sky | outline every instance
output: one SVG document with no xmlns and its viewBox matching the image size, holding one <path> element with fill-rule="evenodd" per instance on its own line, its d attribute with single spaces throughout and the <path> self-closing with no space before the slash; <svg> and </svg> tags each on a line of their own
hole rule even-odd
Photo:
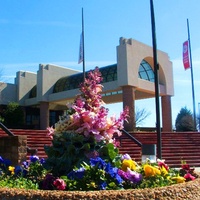
<svg viewBox="0 0 200 200">
<path fill-rule="evenodd" d="M 36 73 L 39 68 L 39 64 L 53 64 L 73 69 L 82 70 L 82 65 L 78 63 L 78 58 L 81 27 L 81 10 L 84 9 L 85 58 L 86 70 L 94 69 L 95 66 L 101 67 L 116 63 L 117 61 L 116 48 L 119 44 L 119 37 L 131 38 L 146 44 L 152 46 L 151 18 L 150 17 L 150 0 L 53 0 L 8 0 L 0 2 L 0 69 L 1 81 L 9 83 L 14 83 L 14 79 L 17 71 L 30 71 Z M 157 49 L 166 52 L 173 64 L 174 88 L 174 95 L 172 98 L 172 124 L 174 126 L 177 115 L 182 107 L 186 107 L 193 112 L 192 88 L 191 83 L 191 70 L 184 70 L 182 59 L 182 50 L 183 42 L 188 39 L 187 24 L 187 19 L 189 20 L 190 36 L 193 68 L 195 99 L 195 104 L 197 115 L 200 101 L 200 29 L 199 21 L 200 19 L 200 0 L 154 0 L 154 6 L 156 33 Z M 152 114 L 139 126 L 145 126 L 154 127 L 156 122 L 155 109 L 155 99 L 153 99 L 135 101 L 137 109 L 144 109 Z M 111 114 L 119 114 L 122 110 L 122 103 L 112 105 L 108 105 Z"/>
</svg>

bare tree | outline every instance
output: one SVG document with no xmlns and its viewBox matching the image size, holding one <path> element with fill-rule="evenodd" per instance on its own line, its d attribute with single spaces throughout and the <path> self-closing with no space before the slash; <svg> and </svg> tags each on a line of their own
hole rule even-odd
<svg viewBox="0 0 200 200">
<path fill-rule="evenodd" d="M 197 127 L 200 133 L 200 115 L 199 113 L 196 120 L 197 122 Z"/>
<path fill-rule="evenodd" d="M 140 109 L 136 107 L 135 116 L 135 120 L 136 126 L 141 125 L 143 124 L 145 119 L 151 114 L 151 112 L 146 110 L 145 108 L 141 109 Z"/>
</svg>

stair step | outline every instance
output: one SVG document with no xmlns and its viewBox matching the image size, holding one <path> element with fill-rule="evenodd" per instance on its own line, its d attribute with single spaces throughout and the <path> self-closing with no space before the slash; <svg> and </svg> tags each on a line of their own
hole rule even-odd
<svg viewBox="0 0 200 200">
<path fill-rule="evenodd" d="M 191 166 L 195 166 L 200 167 L 200 133 L 196 132 L 191 132 L 177 133 L 162 133 L 162 158 L 166 160 L 166 163 L 170 166 L 176 167 L 181 166 L 181 159 L 185 160 Z M 45 158 L 48 156 L 45 154 L 44 147 L 46 145 L 51 145 L 52 143 L 51 139 L 47 136 L 48 130 L 33 130 L 11 129 L 11 132 L 17 135 L 27 135 L 27 145 L 31 148 L 39 150 L 37 154 L 40 158 Z M 128 153 L 130 156 L 138 162 L 141 162 L 141 154 L 142 156 L 141 148 L 136 144 L 128 137 L 122 133 L 122 138 L 116 137 L 116 140 L 120 142 L 119 152 L 122 154 Z M 154 132 L 142 132 L 140 133 L 129 133 L 134 137 L 143 144 L 157 144 L 157 134 Z M 8 136 L 4 131 L 0 129 L 0 136 Z M 29 159 L 30 155 L 27 155 L 27 159 Z"/>
</svg>

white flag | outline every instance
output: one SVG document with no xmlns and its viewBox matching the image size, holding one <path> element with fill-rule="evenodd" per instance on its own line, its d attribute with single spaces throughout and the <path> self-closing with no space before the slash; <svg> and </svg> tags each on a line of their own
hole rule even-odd
<svg viewBox="0 0 200 200">
<path fill-rule="evenodd" d="M 80 41 L 79 54 L 78 63 L 79 65 L 82 61 L 83 63 L 83 33 L 81 33 L 80 37 Z"/>
</svg>

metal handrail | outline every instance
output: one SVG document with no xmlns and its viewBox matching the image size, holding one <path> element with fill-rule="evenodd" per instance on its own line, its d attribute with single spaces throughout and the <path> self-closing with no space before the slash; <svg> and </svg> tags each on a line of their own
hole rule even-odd
<svg viewBox="0 0 200 200">
<path fill-rule="evenodd" d="M 139 146 L 142 147 L 142 143 L 139 141 L 129 133 L 125 130 L 124 129 L 120 130 L 124 133 L 132 140 Z"/>
<path fill-rule="evenodd" d="M 9 136 L 15 136 L 5 125 L 0 122 L 0 128 L 6 132 Z"/>
</svg>

